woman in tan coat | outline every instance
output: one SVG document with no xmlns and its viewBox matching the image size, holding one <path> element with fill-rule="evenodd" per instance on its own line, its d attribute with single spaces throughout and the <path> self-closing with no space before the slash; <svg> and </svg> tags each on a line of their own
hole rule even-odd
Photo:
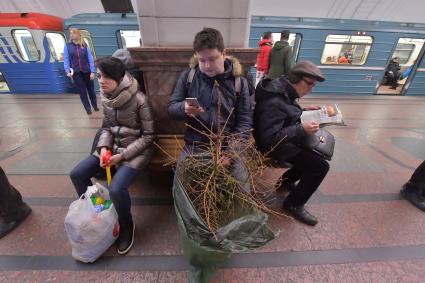
<svg viewBox="0 0 425 283">
<path fill-rule="evenodd" d="M 135 226 L 132 219 L 131 210 L 131 203 L 128 188 L 140 170 L 148 164 L 153 153 L 154 132 L 152 110 L 146 96 L 139 90 L 137 81 L 127 72 L 125 66 L 118 58 L 107 57 L 99 60 L 97 68 L 97 74 L 100 86 L 103 109 L 103 119 L 101 132 L 97 146 L 97 152 L 83 160 L 71 171 L 70 176 L 79 196 L 85 193 L 88 186 L 92 185 L 91 178 L 104 169 L 105 165 L 99 155 L 102 156 L 109 149 L 112 154 L 110 161 L 111 166 L 115 166 L 117 170 L 110 185 L 110 196 L 118 214 L 120 227 L 120 234 L 117 240 L 117 249 L 119 254 L 126 254 L 133 246 Z"/>
</svg>

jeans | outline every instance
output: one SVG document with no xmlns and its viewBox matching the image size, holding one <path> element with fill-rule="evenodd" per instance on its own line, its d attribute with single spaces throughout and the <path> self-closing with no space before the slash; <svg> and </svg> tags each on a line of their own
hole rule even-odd
<svg viewBox="0 0 425 283">
<path fill-rule="evenodd" d="M 121 165 L 117 170 L 113 178 L 109 188 L 110 196 L 118 214 L 120 224 L 129 222 L 132 220 L 131 211 L 131 200 L 128 192 L 128 188 L 138 174 L 138 170 L 127 166 Z M 105 169 L 100 166 L 99 162 L 100 162 L 99 158 L 93 155 L 91 155 L 78 163 L 71 172 L 70 175 L 71 179 L 78 194 L 80 196 L 86 192 L 87 187 L 92 185 L 91 177 L 95 176 L 100 171 Z"/>
<path fill-rule="evenodd" d="M 96 96 L 94 88 L 94 81 L 90 79 L 90 73 L 76 72 L 78 73 L 74 73 L 73 78 L 74 81 L 79 93 L 81 101 L 84 107 L 87 112 L 91 110 L 90 102 L 93 107 L 94 109 L 98 109 L 97 104 Z M 88 93 L 88 98 L 87 96 Z"/>
<path fill-rule="evenodd" d="M 311 151 L 304 150 L 286 161 L 293 165 L 290 169 L 283 174 L 282 179 L 288 179 L 288 181 L 295 182 L 299 180 L 299 182 L 295 190 L 291 191 L 286 200 L 294 205 L 304 205 L 318 188 L 329 171 L 329 163 L 324 159 Z M 279 159 L 279 156 L 275 156 L 276 152 L 272 153 L 273 158 Z"/>
</svg>

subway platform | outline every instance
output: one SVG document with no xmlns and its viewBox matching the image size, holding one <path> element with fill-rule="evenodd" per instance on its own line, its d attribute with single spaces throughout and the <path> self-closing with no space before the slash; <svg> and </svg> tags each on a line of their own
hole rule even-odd
<svg viewBox="0 0 425 283">
<path fill-rule="evenodd" d="M 320 220 L 316 227 L 309 227 L 289 218 L 272 216 L 269 225 L 280 234 L 269 245 L 249 253 L 237 254 L 213 276 L 213 282 L 423 282 L 425 277 L 425 214 L 400 198 L 399 191 L 425 156 L 425 97 L 311 95 L 301 100 L 302 105 L 317 105 L 338 103 L 344 116 L 347 127 L 328 127 L 337 139 L 335 153 L 329 174 L 306 207 Z M 73 259 L 63 224 L 69 205 L 77 197 L 68 176 L 72 167 L 89 153 L 94 135 L 101 122 L 101 114 L 97 112 L 90 116 L 86 115 L 77 95 L 61 96 L 1 95 L 0 100 L 0 162 L 11 182 L 22 194 L 25 200 L 33 208 L 33 213 L 14 231 L 0 240 L 0 282 L 187 282 L 188 265 L 181 253 L 178 230 L 171 195 L 172 180 L 169 174 L 143 171 L 130 189 L 133 203 L 132 209 L 136 225 L 136 237 L 134 246 L 128 255 L 120 257 L 112 247 L 103 257 L 93 264 L 78 263 Z M 271 169 L 264 178 L 277 179 L 284 169 Z"/>
</svg>

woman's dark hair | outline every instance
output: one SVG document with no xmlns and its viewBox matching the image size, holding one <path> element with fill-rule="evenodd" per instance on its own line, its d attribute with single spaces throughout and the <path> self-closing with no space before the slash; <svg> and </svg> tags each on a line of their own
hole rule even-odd
<svg viewBox="0 0 425 283">
<path fill-rule="evenodd" d="M 107 56 L 109 57 L 104 57 L 97 60 L 96 63 L 98 69 L 103 73 L 105 77 L 112 79 L 118 83 L 121 81 L 124 76 L 126 71 L 126 67 L 125 66 L 120 59 L 113 57 Z"/>
<path fill-rule="evenodd" d="M 193 48 L 196 53 L 205 49 L 213 49 L 217 48 L 219 52 L 223 52 L 224 50 L 224 42 L 221 32 L 213 28 L 203 28 L 203 30 L 197 33 L 195 36 L 193 44 Z"/>
</svg>

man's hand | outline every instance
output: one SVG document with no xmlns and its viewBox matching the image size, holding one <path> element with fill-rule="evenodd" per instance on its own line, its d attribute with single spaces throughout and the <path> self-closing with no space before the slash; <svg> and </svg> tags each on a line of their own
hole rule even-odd
<svg viewBox="0 0 425 283">
<path fill-rule="evenodd" d="M 218 163 L 222 165 L 223 166 L 229 166 L 231 163 L 232 159 L 230 155 L 226 154 L 222 155 L 218 161 Z"/>
<path fill-rule="evenodd" d="M 321 109 L 321 106 L 310 106 L 303 108 L 308 111 L 313 110 L 317 110 Z"/>
<path fill-rule="evenodd" d="M 123 154 L 118 154 L 111 156 L 110 161 L 110 165 L 113 166 L 118 164 L 121 163 L 124 159 L 122 155 Z"/>
<path fill-rule="evenodd" d="M 204 110 L 202 107 L 194 106 L 190 106 L 185 100 L 185 112 L 188 116 L 192 116 L 192 117 L 196 116 L 201 113 L 205 111 Z"/>
<path fill-rule="evenodd" d="M 301 124 L 303 128 L 307 134 L 311 135 L 318 131 L 319 129 L 319 124 L 315 122 L 309 122 Z"/>
<path fill-rule="evenodd" d="M 67 77 L 71 77 L 72 76 L 71 72 L 69 72 L 65 75 L 67 75 Z"/>
<path fill-rule="evenodd" d="M 95 76 L 95 74 L 94 73 L 90 73 L 90 80 L 94 80 Z"/>
</svg>

